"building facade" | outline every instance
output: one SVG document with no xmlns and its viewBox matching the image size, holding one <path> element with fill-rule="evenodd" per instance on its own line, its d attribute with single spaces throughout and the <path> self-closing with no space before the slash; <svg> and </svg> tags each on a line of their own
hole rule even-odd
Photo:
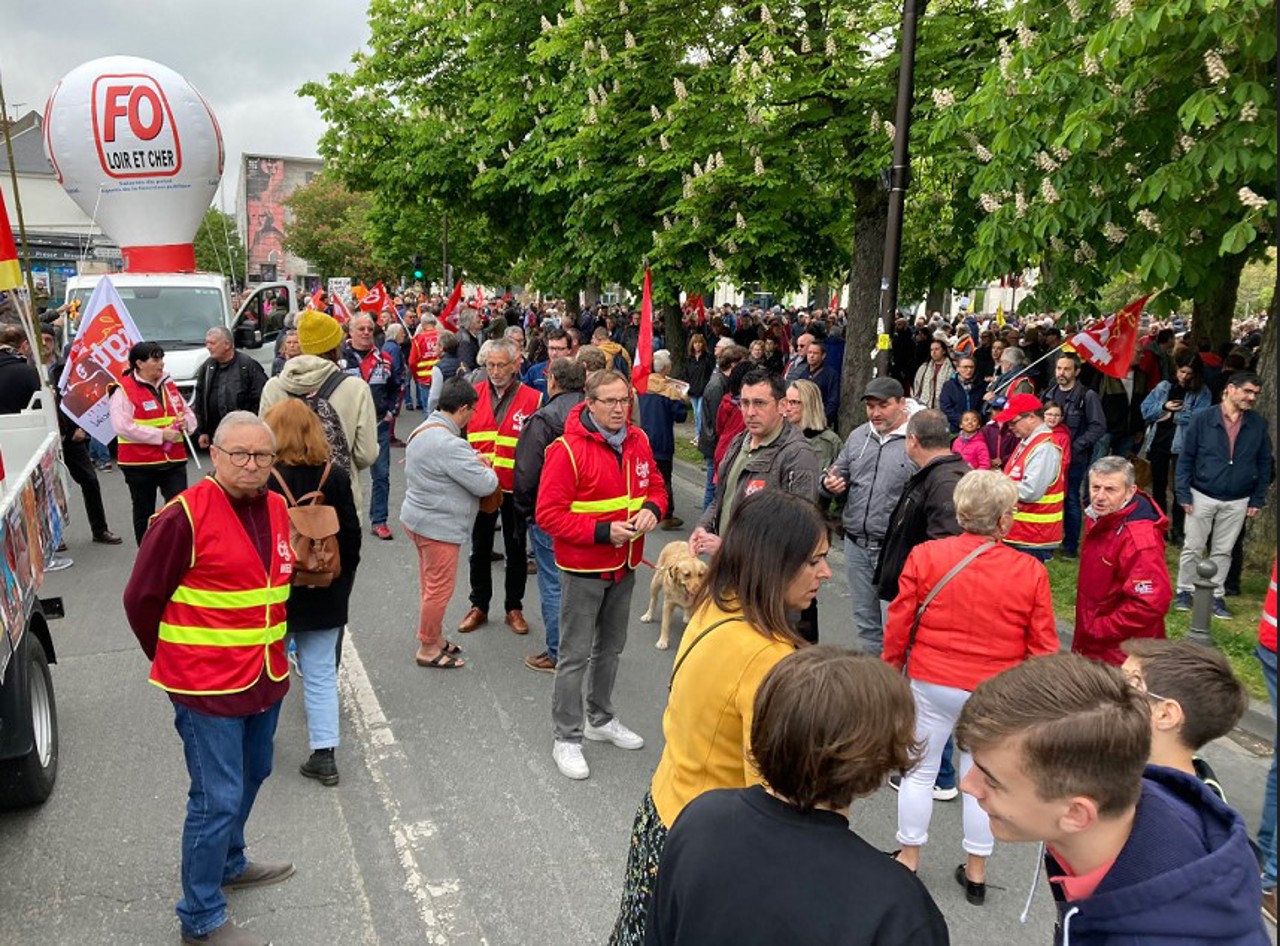
<svg viewBox="0 0 1280 946">
<path fill-rule="evenodd" d="M 320 159 L 244 154 L 242 158 L 236 203 L 237 224 L 247 252 L 248 283 L 292 280 L 301 287 L 319 279 L 320 274 L 306 261 L 287 251 L 283 244 L 292 216 L 284 201 L 299 187 L 309 184 L 324 167 Z"/>
</svg>

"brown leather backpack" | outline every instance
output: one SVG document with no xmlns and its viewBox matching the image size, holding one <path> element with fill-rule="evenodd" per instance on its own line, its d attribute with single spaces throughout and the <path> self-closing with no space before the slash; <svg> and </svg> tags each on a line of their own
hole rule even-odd
<svg viewBox="0 0 1280 946">
<path fill-rule="evenodd" d="M 328 588 L 341 573 L 340 551 L 338 541 L 339 521 L 336 509 L 326 503 L 322 490 L 332 468 L 332 462 L 327 462 L 316 489 L 295 499 L 280 473 L 273 468 L 272 473 L 279 484 L 287 503 L 290 523 L 290 544 L 295 557 L 292 585 L 316 588 Z"/>
</svg>

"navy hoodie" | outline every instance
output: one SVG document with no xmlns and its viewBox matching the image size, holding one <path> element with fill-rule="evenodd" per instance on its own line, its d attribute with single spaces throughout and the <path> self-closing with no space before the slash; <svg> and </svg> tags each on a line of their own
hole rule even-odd
<svg viewBox="0 0 1280 946">
<path fill-rule="evenodd" d="M 1060 916 L 1054 942 L 1062 946 L 1200 946 L 1204 944 L 1231 944 L 1235 946 L 1270 946 L 1261 911 L 1258 869 L 1243 820 L 1196 777 L 1170 768 L 1151 765 L 1146 770 L 1131 836 L 1091 897 L 1073 903 L 1062 900 L 1059 884 L 1051 884 Z M 1065 873 L 1050 853 L 1044 857 L 1050 879 Z"/>
</svg>

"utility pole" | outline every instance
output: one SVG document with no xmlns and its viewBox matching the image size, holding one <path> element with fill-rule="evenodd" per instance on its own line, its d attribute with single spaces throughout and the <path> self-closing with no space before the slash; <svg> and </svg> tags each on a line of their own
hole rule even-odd
<svg viewBox="0 0 1280 946">
<path fill-rule="evenodd" d="M 879 334 L 875 361 L 877 376 L 887 376 L 890 352 L 886 344 L 896 317 L 903 220 L 906 192 L 910 184 L 909 137 L 914 91 L 915 50 L 918 18 L 928 0 L 911 0 L 904 0 L 899 79 L 895 119 L 895 133 L 889 181 L 890 192 L 881 287 L 881 300 Z"/>
<path fill-rule="evenodd" d="M 447 213 L 442 214 L 443 226 L 442 251 L 442 293 L 447 295 L 451 290 L 450 269 L 448 259 L 448 234 L 449 226 Z"/>
</svg>

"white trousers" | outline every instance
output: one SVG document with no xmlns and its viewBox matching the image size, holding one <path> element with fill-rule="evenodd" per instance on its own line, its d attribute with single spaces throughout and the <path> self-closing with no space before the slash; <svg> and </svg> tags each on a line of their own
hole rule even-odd
<svg viewBox="0 0 1280 946">
<path fill-rule="evenodd" d="M 933 805 L 932 791 L 941 763 L 941 756 L 962 709 L 971 695 L 970 691 L 912 680 L 910 685 L 916 704 L 916 739 L 923 744 L 923 756 L 919 764 L 903 777 L 898 796 L 898 828 L 896 839 L 901 845 L 918 847 L 927 844 Z M 991 855 L 994 843 L 988 818 L 972 796 L 962 793 L 964 841 L 963 848 L 967 854 L 986 857 Z M 958 775 L 962 780 L 973 765 L 972 756 L 966 752 L 960 752 Z"/>
</svg>

